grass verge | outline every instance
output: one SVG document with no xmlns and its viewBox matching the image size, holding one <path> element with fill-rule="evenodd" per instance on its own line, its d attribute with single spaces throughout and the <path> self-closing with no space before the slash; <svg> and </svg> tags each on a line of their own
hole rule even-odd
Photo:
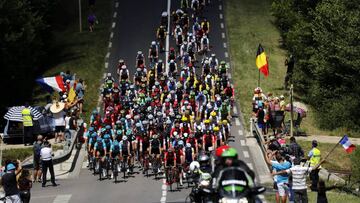
<svg viewBox="0 0 360 203">
<path fill-rule="evenodd" d="M 21 148 L 9 149 L 3 150 L 2 158 L 2 162 L 1 165 L 4 165 L 5 161 L 8 160 L 18 160 L 22 161 L 29 157 L 33 155 L 33 147 L 27 147 L 25 148 Z M 53 145 L 52 148 L 53 152 L 63 149 L 63 146 L 61 145 Z"/>
<path fill-rule="evenodd" d="M 86 87 L 84 107 L 85 113 L 85 119 L 88 118 L 90 113 L 96 106 L 99 93 L 100 81 L 104 71 L 104 58 L 106 53 L 110 30 L 111 13 L 112 9 L 112 1 L 96 1 L 95 11 L 99 24 L 96 24 L 94 32 L 88 32 L 87 17 L 89 13 L 89 8 L 86 1 L 82 0 L 83 5 L 82 8 L 82 24 L 83 31 L 79 33 L 78 4 L 77 6 L 78 1 L 66 0 L 59 1 L 58 10 L 54 15 L 54 33 L 53 31 L 54 40 L 52 46 L 56 55 L 59 57 L 56 61 L 51 64 L 49 69 L 45 71 L 44 76 L 51 76 L 57 74 L 62 71 L 70 70 L 72 73 L 76 73 L 77 77 L 85 80 Z M 44 104 L 47 93 L 40 91 L 38 86 L 34 91 L 34 99 L 36 104 Z"/>
<path fill-rule="evenodd" d="M 341 145 L 339 145 L 332 153 L 327 159 L 324 164 L 322 164 L 323 167 L 327 169 L 342 170 L 351 170 L 351 162 L 350 157 L 351 156 L 346 153 Z M 318 147 L 321 152 L 322 158 L 324 158 L 328 153 L 336 144 L 326 143 L 320 142 Z M 297 140 L 298 144 L 300 144 L 303 149 L 305 154 L 306 154 L 310 151 L 311 147 L 311 141 L 309 141 Z"/>
<path fill-rule="evenodd" d="M 255 64 L 255 60 L 258 44 L 261 43 L 269 59 L 269 66 L 270 74 L 266 79 L 261 73 L 260 78 L 260 85 L 265 93 L 271 92 L 277 96 L 282 94 L 288 99 L 288 91 L 283 90 L 283 84 L 285 76 L 286 70 L 284 63 L 287 54 L 286 50 L 281 48 L 281 37 L 279 31 L 273 23 L 274 19 L 270 12 L 272 0 L 260 0 L 256 1 L 248 0 L 229 0 L 225 2 L 226 22 L 229 35 L 230 51 L 232 67 L 232 74 L 236 91 L 236 96 L 241 107 L 245 122 L 245 128 L 249 130 L 248 122 L 251 116 L 251 100 L 253 96 L 253 89 L 258 86 L 258 70 Z M 348 134 L 353 137 L 360 137 L 360 134 L 353 132 L 349 129 L 338 129 L 334 131 L 320 130 L 316 123 L 316 115 L 309 106 L 309 112 L 306 118 L 304 119 L 301 127 L 305 130 L 307 134 L 318 135 L 335 135 L 339 136 L 344 134 Z M 296 95 L 296 90 L 293 91 Z"/>
<path fill-rule="evenodd" d="M 331 203 L 338 203 L 342 202 L 351 203 L 358 203 L 360 200 L 360 198 L 353 195 L 344 193 L 340 193 L 336 191 L 332 191 L 325 193 L 327 194 L 328 202 Z M 308 192 L 308 202 L 317 202 L 317 193 L 315 192 Z M 265 197 L 266 201 L 270 203 L 275 203 L 275 194 L 266 194 Z"/>
</svg>

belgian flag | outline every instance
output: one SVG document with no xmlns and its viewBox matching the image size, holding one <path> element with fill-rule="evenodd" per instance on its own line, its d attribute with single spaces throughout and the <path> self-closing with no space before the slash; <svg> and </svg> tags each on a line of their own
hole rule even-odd
<svg viewBox="0 0 360 203">
<path fill-rule="evenodd" d="M 267 58 L 263 47 L 259 44 L 256 57 L 256 65 L 261 72 L 266 76 L 270 75 L 269 74 L 269 67 Z"/>
</svg>

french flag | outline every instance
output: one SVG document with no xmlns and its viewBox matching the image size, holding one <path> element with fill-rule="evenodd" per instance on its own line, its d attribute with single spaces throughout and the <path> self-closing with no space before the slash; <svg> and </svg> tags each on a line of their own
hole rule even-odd
<svg viewBox="0 0 360 203">
<path fill-rule="evenodd" d="M 40 78 L 35 81 L 40 85 L 46 90 L 50 92 L 53 92 L 54 90 L 58 92 L 65 92 L 66 90 L 64 85 L 63 78 L 59 75 L 54 77 L 50 77 Z"/>
<path fill-rule="evenodd" d="M 350 140 L 349 140 L 347 135 L 344 135 L 344 136 L 340 141 L 339 143 L 343 146 L 347 153 L 349 153 L 349 154 L 356 149 L 356 146 L 352 144 L 351 144 Z"/>
</svg>

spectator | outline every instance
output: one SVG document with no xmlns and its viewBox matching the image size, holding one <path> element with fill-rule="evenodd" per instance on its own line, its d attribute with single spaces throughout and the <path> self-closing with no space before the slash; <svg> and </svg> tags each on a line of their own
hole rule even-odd
<svg viewBox="0 0 360 203">
<path fill-rule="evenodd" d="M 84 90 L 85 92 L 84 81 L 81 79 L 79 79 L 79 82 L 77 84 L 75 89 L 77 96 L 78 103 L 80 114 L 82 113 L 83 104 L 84 100 Z"/>
<path fill-rule="evenodd" d="M 295 203 L 307 203 L 308 201 L 307 191 L 306 178 L 307 173 L 311 171 L 313 167 L 304 167 L 300 165 L 300 159 L 294 159 L 293 164 L 294 162 L 294 166 L 289 169 L 278 172 L 273 173 L 273 175 L 278 175 L 286 173 L 292 175 L 292 184 L 291 186 L 294 193 L 294 199 Z"/>
<path fill-rule="evenodd" d="M 96 17 L 94 13 L 90 13 L 92 14 L 89 14 L 87 19 L 89 24 L 89 31 L 92 32 L 93 32 L 94 28 L 94 25 L 96 21 Z"/>
<path fill-rule="evenodd" d="M 65 104 L 62 102 L 56 102 L 51 106 L 50 110 L 53 114 L 55 125 L 55 143 L 60 142 L 64 140 L 65 122 L 65 111 L 64 113 Z"/>
<path fill-rule="evenodd" d="M 275 184 L 277 189 L 276 196 L 276 202 L 279 203 L 286 203 L 289 189 L 288 187 L 289 177 L 287 174 L 283 174 L 279 175 L 275 175 Z M 291 163 L 287 161 L 276 151 L 269 153 L 268 154 L 265 158 L 268 165 L 272 166 L 273 170 L 275 170 L 275 172 L 279 172 L 285 170 L 290 169 L 291 165 Z M 274 158 L 274 154 L 276 160 L 271 160 Z"/>
<path fill-rule="evenodd" d="M 24 170 L 22 171 L 20 177 L 18 181 L 18 187 L 20 191 L 20 196 L 22 203 L 29 203 L 30 201 L 31 195 L 30 190 L 32 186 L 31 175 L 29 171 L 30 170 Z"/>
<path fill-rule="evenodd" d="M 45 187 L 46 185 L 47 180 L 46 178 L 47 174 L 47 170 L 49 169 L 51 177 L 51 181 L 53 186 L 57 186 L 56 182 L 55 181 L 55 177 L 53 165 L 52 158 L 53 155 L 50 143 L 47 141 L 44 142 L 44 147 L 42 148 L 40 154 L 41 152 L 42 168 L 42 173 L 43 177 L 42 182 L 42 187 Z"/>
<path fill-rule="evenodd" d="M 24 140 L 24 145 L 26 146 L 33 142 L 33 116 L 29 107 L 29 104 L 27 103 L 26 102 L 25 107 L 21 112 L 23 121 Z"/>
<path fill-rule="evenodd" d="M 21 203 L 20 194 L 19 190 L 17 186 L 16 176 L 20 173 L 22 169 L 21 164 L 19 160 L 17 160 L 17 163 L 13 163 L 9 161 L 6 161 L 7 165 L 6 166 L 6 172 L 2 177 L 1 182 L 1 186 L 2 184 L 5 194 L 5 202 L 17 203 Z"/>
<path fill-rule="evenodd" d="M 290 143 L 289 147 L 290 155 L 292 158 L 293 159 L 297 159 L 301 160 L 304 156 L 304 152 L 301 147 L 296 141 L 295 137 L 294 136 L 290 138 Z"/>
<path fill-rule="evenodd" d="M 313 140 L 312 143 L 312 148 L 309 152 L 308 155 L 309 160 L 310 158 L 310 166 L 313 167 L 320 163 L 321 156 L 321 152 L 320 151 L 317 147 L 318 146 L 318 142 L 315 140 Z M 310 173 L 311 187 L 309 188 L 313 191 L 317 191 L 319 179 L 319 170 L 321 170 L 317 168 L 317 169 L 312 170 Z"/>
<path fill-rule="evenodd" d="M 34 142 L 33 147 L 33 159 L 34 175 L 33 173 L 34 178 L 34 182 L 39 181 L 37 182 L 41 182 L 41 166 L 40 153 L 42 146 L 43 142 L 43 138 L 42 135 L 38 135 L 37 139 L 38 140 Z"/>
<path fill-rule="evenodd" d="M 77 130 L 77 120 L 76 111 L 72 113 L 71 116 L 69 123 L 69 129 L 72 130 Z"/>
<path fill-rule="evenodd" d="M 258 127 L 262 130 L 262 134 L 265 135 L 266 135 L 266 128 L 265 117 L 266 113 L 264 109 L 263 108 L 263 103 L 261 102 L 259 102 L 258 105 L 257 117 L 257 121 Z"/>
</svg>

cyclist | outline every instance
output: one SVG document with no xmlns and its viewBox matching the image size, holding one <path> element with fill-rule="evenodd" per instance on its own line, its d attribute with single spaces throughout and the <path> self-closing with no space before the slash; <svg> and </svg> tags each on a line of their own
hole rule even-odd
<svg viewBox="0 0 360 203">
<path fill-rule="evenodd" d="M 118 81 L 125 80 L 127 81 L 129 78 L 129 70 L 128 70 L 126 65 L 122 65 L 120 72 L 120 80 Z"/>
<path fill-rule="evenodd" d="M 128 140 L 128 138 L 125 134 L 122 138 L 122 139 L 119 144 L 120 144 L 120 147 L 121 151 L 120 155 L 123 161 L 124 162 L 128 164 L 128 166 L 132 165 L 130 157 L 131 156 L 130 152 L 131 152 L 130 150 L 131 144 Z M 129 167 L 127 170 L 128 174 L 129 172 Z"/>
<path fill-rule="evenodd" d="M 136 67 L 144 68 L 145 64 L 145 58 L 143 53 L 141 52 L 143 51 L 139 51 L 137 52 L 136 61 Z"/>
<path fill-rule="evenodd" d="M 152 140 L 150 142 L 150 147 L 149 145 L 150 152 L 149 154 L 153 156 L 153 157 L 156 161 L 153 163 L 158 164 L 158 172 L 160 172 L 160 162 L 161 164 L 160 158 L 160 154 L 162 154 L 162 150 L 161 143 L 160 139 L 159 139 L 157 134 L 155 134 L 152 136 Z"/>
<path fill-rule="evenodd" d="M 207 36 L 205 35 L 203 35 L 201 39 L 200 48 L 200 52 L 206 55 L 206 54 L 209 50 L 209 40 Z"/>
<path fill-rule="evenodd" d="M 166 36 L 167 35 L 165 26 L 161 25 L 160 26 L 157 30 L 157 31 L 156 35 L 160 46 L 160 51 L 162 52 L 166 50 L 164 49 Z"/>
<path fill-rule="evenodd" d="M 157 62 L 158 58 L 158 51 L 159 53 L 158 47 L 155 41 L 153 41 L 152 40 L 151 45 L 149 49 L 148 57 L 150 61 L 150 64 L 154 64 L 153 65 Z"/>
<path fill-rule="evenodd" d="M 102 166 L 103 166 L 103 165 L 105 158 L 106 150 L 106 146 L 102 138 L 100 137 L 99 136 L 96 140 L 95 144 L 94 145 L 93 153 L 93 157 L 97 157 L 95 158 L 98 159 L 98 164 Z"/>
<path fill-rule="evenodd" d="M 210 27 L 210 23 L 208 22 L 206 18 L 205 17 L 201 23 L 201 28 L 204 34 L 207 35 L 208 35 Z"/>
<path fill-rule="evenodd" d="M 113 170 L 117 170 L 117 165 L 115 164 L 119 163 L 114 160 L 117 158 L 119 159 L 117 160 L 121 160 L 121 145 L 119 141 L 121 141 L 121 137 L 119 136 L 118 138 L 113 141 L 110 149 L 110 157 L 112 160 L 112 164 L 111 164 L 113 168 L 111 169 Z M 111 180 L 112 179 L 114 175 L 112 172 L 111 176 Z"/>
</svg>

